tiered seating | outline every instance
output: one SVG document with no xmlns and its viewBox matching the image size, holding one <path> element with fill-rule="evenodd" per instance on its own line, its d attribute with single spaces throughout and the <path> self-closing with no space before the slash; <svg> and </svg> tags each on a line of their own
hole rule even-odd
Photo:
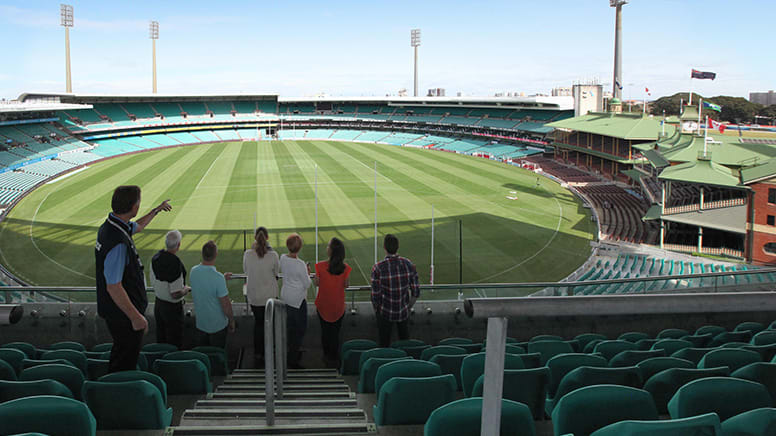
<svg viewBox="0 0 776 436">
<path fill-rule="evenodd" d="M 654 243 L 656 236 L 656 225 L 651 222 L 644 222 L 641 218 L 645 215 L 649 205 L 642 199 L 636 197 L 615 185 L 588 185 L 575 187 L 578 191 L 585 195 L 593 204 L 597 212 L 601 231 L 607 239 L 627 241 L 637 243 L 645 242 Z"/>
<path fill-rule="evenodd" d="M 539 156 L 530 156 L 532 157 L 525 159 L 539 166 L 541 170 L 555 177 L 567 182 L 583 183 L 584 182 L 598 182 L 602 179 L 574 167 L 570 167 L 553 160 Z"/>
</svg>

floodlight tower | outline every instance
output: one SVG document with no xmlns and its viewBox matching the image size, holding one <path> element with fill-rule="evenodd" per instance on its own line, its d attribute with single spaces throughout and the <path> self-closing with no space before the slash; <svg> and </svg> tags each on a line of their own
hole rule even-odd
<svg viewBox="0 0 776 436">
<path fill-rule="evenodd" d="M 411 45 L 414 49 L 414 96 L 417 97 L 418 95 L 418 48 L 421 42 L 421 33 L 420 29 L 411 29 Z"/>
<path fill-rule="evenodd" d="M 61 20 L 60 23 L 65 29 L 65 46 L 66 68 L 66 93 L 72 93 L 71 72 L 70 47 L 69 36 L 69 28 L 73 27 L 74 20 L 73 17 L 73 5 L 61 4 L 60 7 L 60 16 Z"/>
<path fill-rule="evenodd" d="M 152 90 L 153 94 L 157 94 L 157 80 L 156 57 L 156 41 L 159 37 L 159 23 L 156 21 L 150 21 L 149 30 L 149 36 L 152 41 Z"/>
<path fill-rule="evenodd" d="M 613 98 L 622 99 L 622 6 L 627 4 L 628 0 L 610 0 L 610 7 L 616 8 L 615 33 L 614 65 L 613 84 Z"/>
</svg>

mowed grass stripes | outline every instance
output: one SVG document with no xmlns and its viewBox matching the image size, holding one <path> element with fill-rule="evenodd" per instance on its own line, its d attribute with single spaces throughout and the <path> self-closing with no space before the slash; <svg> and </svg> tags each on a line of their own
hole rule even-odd
<svg viewBox="0 0 776 436">
<path fill-rule="evenodd" d="M 84 171 L 40 187 L 21 202 L 0 225 L 0 261 L 21 278 L 36 285 L 94 285 L 93 247 L 97 229 L 109 211 L 111 191 L 120 184 L 139 184 L 143 190 L 141 214 L 169 197 L 174 211 L 159 215 L 145 232 L 135 237 L 146 264 L 154 252 L 163 247 L 164 234 L 175 227 L 184 233 L 180 257 L 189 268 L 199 262 L 199 249 L 210 238 L 219 242 L 219 270 L 242 272 L 242 252 L 252 241 L 254 223 L 270 228 L 270 242 L 280 253 L 285 252 L 285 238 L 294 231 L 301 234 L 306 244 L 300 256 L 311 263 L 325 255 L 327 241 L 335 236 L 345 241 L 348 260 L 354 269 L 351 284 L 367 284 L 373 262 L 385 254 L 380 246 L 375 251 L 374 230 L 375 198 L 375 163 L 377 167 L 377 205 L 379 244 L 386 233 L 396 233 L 400 239 L 400 253 L 416 262 L 423 284 L 430 280 L 432 204 L 435 218 L 435 283 L 519 282 L 560 280 L 586 260 L 594 229 L 588 212 L 570 192 L 553 182 L 523 170 L 497 162 L 441 152 L 384 145 L 326 141 L 249 141 L 152 151 L 98 163 Z M 318 240 L 315 239 L 316 179 L 318 202 Z M 455 294 L 439 291 L 428 298 L 455 298 Z M 235 299 L 240 300 L 240 283 L 230 284 Z M 517 291 L 488 292 L 484 295 L 518 295 Z M 463 254 L 463 268 L 459 268 L 459 249 Z"/>
</svg>

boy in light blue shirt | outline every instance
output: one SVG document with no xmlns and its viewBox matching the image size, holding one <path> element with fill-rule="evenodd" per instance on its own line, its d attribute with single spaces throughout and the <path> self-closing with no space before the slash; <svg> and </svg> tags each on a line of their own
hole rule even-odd
<svg viewBox="0 0 776 436">
<path fill-rule="evenodd" d="M 227 332 L 233 333 L 235 329 L 235 323 L 226 285 L 226 281 L 231 278 L 232 273 L 220 274 L 215 267 L 215 260 L 217 256 L 217 247 L 214 241 L 209 241 L 202 247 L 202 262 L 192 268 L 190 275 L 191 294 L 193 298 L 196 321 L 196 327 L 199 332 L 199 344 L 205 346 L 214 346 L 225 348 Z"/>
</svg>

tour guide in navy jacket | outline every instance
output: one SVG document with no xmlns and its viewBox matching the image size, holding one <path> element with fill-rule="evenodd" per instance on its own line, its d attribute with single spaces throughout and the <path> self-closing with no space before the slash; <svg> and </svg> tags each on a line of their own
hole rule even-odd
<svg viewBox="0 0 776 436">
<path fill-rule="evenodd" d="M 115 372 L 136 369 L 143 337 L 148 329 L 148 323 L 144 315 L 148 303 L 147 301 L 143 266 L 132 238 L 133 234 L 141 232 L 160 211 L 171 211 L 168 199 L 135 222 L 129 221 L 138 214 L 141 198 L 141 189 L 137 186 L 120 186 L 114 190 L 111 203 L 112 211 L 99 229 L 95 246 L 97 302 L 98 314 L 105 320 L 113 341 L 110 357 L 109 372 Z"/>
</svg>

